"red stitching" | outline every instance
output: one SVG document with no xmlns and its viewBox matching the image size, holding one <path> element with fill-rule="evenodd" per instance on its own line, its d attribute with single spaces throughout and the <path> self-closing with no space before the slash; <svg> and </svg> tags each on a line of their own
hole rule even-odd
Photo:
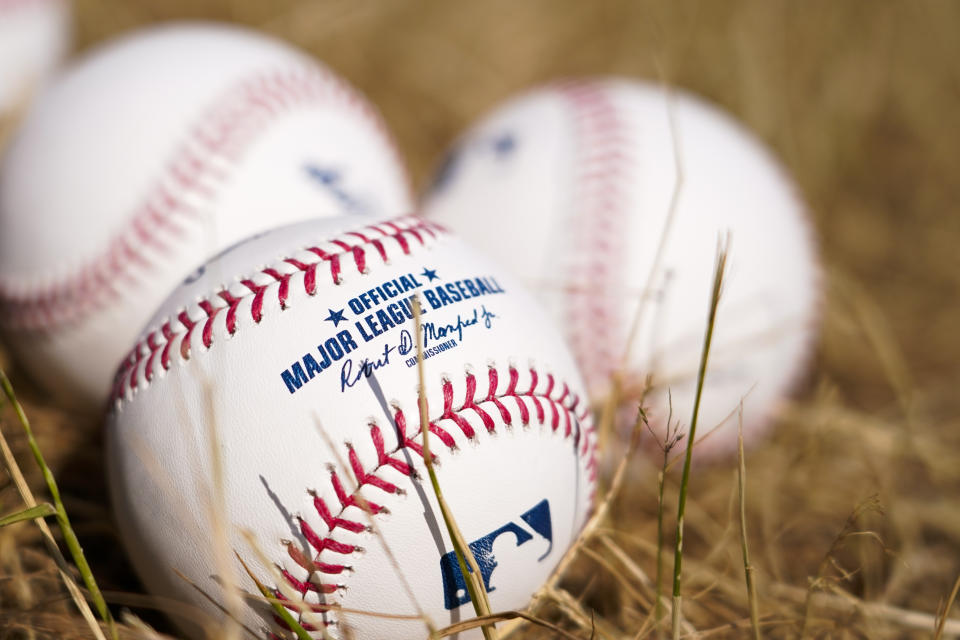
<svg viewBox="0 0 960 640">
<path fill-rule="evenodd" d="M 340 103 L 360 112 L 382 139 L 400 170 L 404 171 L 400 153 L 380 116 L 352 87 L 321 66 L 276 71 L 248 79 L 226 90 L 188 131 L 187 136 L 130 219 L 128 225 L 111 239 L 102 255 L 72 269 L 74 275 L 57 281 L 39 290 L 12 279 L 0 279 L 0 323 L 9 328 L 25 330 L 47 330 L 77 321 L 108 304 L 120 295 L 113 284 L 124 281 L 137 282 L 139 273 L 155 264 L 144 251 L 167 253 L 177 246 L 176 240 L 183 234 L 176 216 L 192 216 L 196 212 L 185 204 L 188 194 L 210 198 L 229 175 L 229 170 L 217 169 L 217 159 L 223 164 L 237 162 L 258 134 L 285 111 L 312 103 Z M 167 186 L 171 182 L 179 187 L 178 194 L 171 193 Z"/>
<path fill-rule="evenodd" d="M 325 502 L 314 494 L 314 506 L 325 523 L 331 528 L 341 527 L 354 532 L 359 532 L 364 530 L 365 526 L 359 523 L 355 523 L 351 521 L 341 519 L 334 517 L 327 507 Z M 332 481 L 339 484 L 339 479 L 334 474 Z"/>
<path fill-rule="evenodd" d="M 491 367 L 488 369 L 489 385 L 488 384 L 489 392 L 487 396 L 483 401 L 490 402 L 497 408 L 504 423 L 508 426 L 512 426 L 512 416 L 506 408 L 494 394 L 498 384 L 498 375 L 495 368 Z M 511 374 L 515 371 L 511 368 Z"/>
<path fill-rule="evenodd" d="M 202 345 L 210 349 L 215 341 L 214 329 L 222 311 L 226 309 L 223 320 L 226 331 L 233 336 L 240 328 L 239 313 L 243 300 L 251 299 L 250 316 L 254 323 L 260 323 L 266 306 L 275 302 L 281 311 L 286 309 L 294 273 L 303 273 L 303 290 L 311 296 L 316 294 L 318 264 L 328 264 L 332 284 L 339 284 L 342 279 L 344 259 L 352 260 L 358 272 L 366 272 L 370 266 L 364 245 L 377 247 L 376 254 L 386 260 L 389 254 L 383 241 L 388 238 L 396 242 L 404 254 L 410 254 L 409 235 L 424 245 L 445 231 L 436 223 L 413 217 L 396 218 L 388 225 L 372 225 L 364 229 L 367 235 L 348 233 L 326 241 L 340 248 L 340 252 L 332 253 L 315 246 L 304 248 L 303 252 L 317 257 L 320 262 L 307 263 L 298 258 L 285 258 L 249 277 L 238 281 L 247 291 L 241 295 L 224 288 L 195 304 L 205 317 L 193 319 L 185 309 L 142 338 L 123 361 L 114 382 L 111 400 L 116 403 L 128 398 L 143 382 L 150 384 L 157 368 L 154 353 L 161 352 L 160 367 L 168 371 L 173 364 L 172 353 L 179 353 L 182 360 L 189 360 L 191 335 L 196 325 L 202 323 Z M 270 278 L 268 284 L 256 284 L 261 274 Z M 285 265 L 294 271 L 285 273 L 280 271 L 280 265 Z M 442 439 L 448 434 L 437 434 Z M 179 341 L 179 350 L 174 348 Z"/>
<path fill-rule="evenodd" d="M 170 356 L 170 350 L 172 346 L 172 329 L 169 322 L 165 322 L 161 330 L 161 332 L 166 342 L 166 343 L 161 352 L 161 367 L 168 369 L 171 363 Z"/>
<path fill-rule="evenodd" d="M 378 459 L 379 467 L 390 466 L 405 475 L 410 476 L 414 474 L 414 470 L 409 464 L 402 460 L 394 458 L 387 454 L 383 437 L 379 427 L 375 424 L 370 424 L 371 437 L 374 444 Z M 422 455 L 422 451 L 417 455 Z"/>
<path fill-rule="evenodd" d="M 623 189 L 624 167 L 632 162 L 634 145 L 625 119 L 603 85 L 586 81 L 573 81 L 554 85 L 559 95 L 572 109 L 579 166 L 576 179 L 576 209 L 579 213 L 574 222 L 573 230 L 581 245 L 591 248 L 580 254 L 582 259 L 573 264 L 567 279 L 572 285 L 567 291 L 566 317 L 576 355 L 587 381 L 609 379 L 617 363 L 620 335 L 616 330 L 594 331 L 595 326 L 617 327 L 621 325 L 618 301 L 617 263 L 621 265 L 624 246 L 622 234 L 627 214 L 627 204 Z M 598 323 L 599 318 L 609 318 L 606 322 Z"/>
<path fill-rule="evenodd" d="M 291 542 L 287 551 L 295 562 L 309 573 L 306 580 L 299 580 L 284 571 L 283 578 L 303 596 L 308 590 L 331 594 L 340 589 L 341 585 L 312 581 L 322 575 L 339 575 L 351 568 L 347 565 L 319 561 L 319 554 L 324 551 L 348 555 L 358 550 L 356 546 L 336 541 L 331 537 L 339 528 L 356 534 L 369 528 L 362 522 L 342 517 L 348 507 L 364 508 L 357 496 L 363 487 L 373 487 L 387 493 L 397 493 L 401 490 L 392 483 L 378 476 L 378 471 L 388 466 L 407 476 L 413 476 L 416 470 L 407 463 L 394 455 L 408 449 L 423 459 L 423 447 L 412 439 L 421 434 L 419 427 L 412 437 L 408 435 L 406 414 L 395 406 L 394 423 L 400 444 L 392 451 L 387 453 L 381 429 L 377 424 L 369 424 L 369 433 L 377 455 L 376 467 L 368 471 L 364 469 L 353 447 L 346 444 L 349 463 L 357 481 L 357 490 L 352 494 L 347 494 L 338 474 L 331 469 L 330 479 L 339 504 L 339 512 L 334 514 L 326 502 L 314 491 L 310 491 L 316 511 L 329 530 L 323 538 L 302 519 L 298 519 L 301 531 L 315 553 L 314 558 L 306 558 Z M 509 382 L 506 391 L 497 394 L 499 372 L 493 367 L 488 368 L 488 390 L 477 403 L 477 378 L 470 372 L 465 373 L 466 393 L 460 407 L 454 407 L 452 381 L 442 380 L 443 411 L 438 420 L 451 420 L 469 440 L 477 436 L 461 414 L 470 409 L 480 416 L 490 433 L 496 433 L 496 423 L 481 405 L 489 402 L 504 414 L 504 423 L 509 427 L 512 421 L 501 399 L 508 397 L 514 398 L 526 423 L 529 416 L 525 403 L 530 402 L 538 407 L 538 418 L 541 423 L 545 416 L 540 403 L 547 403 L 551 408 L 551 424 L 553 432 L 557 430 L 560 412 L 564 413 L 564 438 L 573 438 L 579 455 L 584 458 L 590 482 L 596 481 L 596 444 L 588 403 L 579 411 L 581 400 L 565 383 L 557 385 L 552 374 L 547 374 L 545 390 L 537 392 L 539 376 L 535 369 L 530 369 L 532 384 L 526 392 L 516 392 L 520 372 L 512 366 L 508 368 Z M 450 450 L 456 450 L 454 438 L 433 422 L 429 422 L 431 432 L 441 436 L 441 442 Z M 383 511 L 383 507 L 366 501 L 367 511 L 373 515 Z"/>
</svg>

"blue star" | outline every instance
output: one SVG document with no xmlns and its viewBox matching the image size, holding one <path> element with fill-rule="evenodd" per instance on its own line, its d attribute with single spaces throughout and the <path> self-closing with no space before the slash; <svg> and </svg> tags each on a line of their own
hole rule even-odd
<svg viewBox="0 0 960 640">
<path fill-rule="evenodd" d="M 436 270 L 432 270 L 430 269 L 424 268 L 422 275 L 427 278 L 428 278 L 428 282 L 432 282 L 434 280 L 439 278 L 436 273 Z"/>
<path fill-rule="evenodd" d="M 329 314 L 324 320 L 333 322 L 335 327 L 338 326 L 341 321 L 347 321 L 344 317 L 344 311 L 343 309 L 336 311 L 328 308 Z"/>
</svg>

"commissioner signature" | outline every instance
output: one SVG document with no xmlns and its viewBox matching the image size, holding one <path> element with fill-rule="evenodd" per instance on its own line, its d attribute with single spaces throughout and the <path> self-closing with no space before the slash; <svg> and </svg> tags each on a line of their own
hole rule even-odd
<svg viewBox="0 0 960 640">
<path fill-rule="evenodd" d="M 415 351 L 416 347 L 411 332 L 407 329 L 402 329 L 397 343 L 386 342 L 380 355 L 374 359 L 364 358 L 356 361 L 352 358 L 346 359 L 340 369 L 341 392 L 353 387 L 363 379 L 371 377 L 376 371 L 389 365 L 394 354 L 405 356 Z M 465 316 L 457 315 L 456 322 L 443 324 L 431 322 L 424 323 L 422 327 L 423 335 L 423 349 L 429 348 L 433 342 L 442 341 L 455 337 L 459 342 L 463 340 L 464 332 L 475 327 L 481 327 L 488 330 L 492 327 L 493 321 L 497 316 L 483 305 L 479 309 L 474 308 L 472 314 Z"/>
<path fill-rule="evenodd" d="M 459 341 L 463 340 L 464 330 L 481 325 L 486 329 L 490 329 L 493 321 L 497 316 L 482 305 L 480 309 L 474 308 L 472 315 L 464 319 L 459 313 L 455 324 L 439 324 L 431 322 L 423 323 L 424 348 L 430 347 L 430 341 L 441 341 L 455 336 Z"/>
</svg>

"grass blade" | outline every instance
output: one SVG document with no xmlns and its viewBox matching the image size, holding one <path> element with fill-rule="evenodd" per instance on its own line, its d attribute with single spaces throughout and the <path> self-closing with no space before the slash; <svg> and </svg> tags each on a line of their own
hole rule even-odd
<svg viewBox="0 0 960 640">
<path fill-rule="evenodd" d="M 491 612 L 478 564 L 457 525 L 450 509 L 444 498 L 434 469 L 432 456 L 429 446 L 429 422 L 425 382 L 423 348 L 423 333 L 421 321 L 421 308 L 419 298 L 415 296 L 411 298 L 414 314 L 416 339 L 418 380 L 419 384 L 418 399 L 421 431 L 423 436 L 423 456 L 426 468 L 446 526 L 452 542 L 461 572 L 478 617 L 490 616 Z M 497 636 L 495 626 L 491 623 L 480 628 L 486 640 L 496 640 Z"/>
<path fill-rule="evenodd" d="M 658 443 L 663 453 L 662 464 L 658 472 L 657 501 L 656 583 L 656 601 L 654 613 L 655 626 L 657 637 L 661 636 L 661 624 L 664 612 L 663 592 L 664 538 L 664 507 L 665 477 L 670 465 L 670 454 L 674 447 L 683 439 L 684 435 L 680 430 L 680 423 L 673 424 L 672 396 L 668 388 L 668 413 L 663 441 Z"/>
<path fill-rule="evenodd" d="M 117 639 L 117 632 L 114 622 L 71 525 L 59 494 L 59 490 L 51 470 L 46 464 L 35 438 L 26 415 L 15 394 L 12 386 L 5 372 L 0 367 L 0 384 L 7 399 L 14 410 L 27 436 L 29 446 L 48 486 L 56 512 L 56 518 L 64 539 L 100 617 L 107 625 L 112 638 Z M 64 582 L 81 612 L 90 624 L 92 618 L 88 605 L 74 582 L 66 562 L 55 541 L 49 528 L 43 518 L 36 521 L 44 537 L 46 543 L 57 564 Z M 22 498 L 29 508 L 36 507 L 37 503 L 14 459 L 5 439 L 0 434 L 0 443 L 5 461 L 12 477 Z M 98 638 L 103 636 L 99 628 L 94 622 L 91 629 Z"/>
<path fill-rule="evenodd" d="M 720 298 L 729 245 L 729 236 L 719 244 L 708 318 L 697 378 L 697 385 L 686 450 L 678 504 L 678 510 L 673 583 L 672 637 L 676 640 L 680 637 L 681 585 L 684 518 L 693 450 L 695 443 L 696 429 L 703 387 L 716 318 L 716 314 Z"/>
<path fill-rule="evenodd" d="M 659 638 L 661 634 L 660 626 L 664 616 L 664 608 L 662 600 L 663 592 L 663 579 L 664 519 L 664 484 L 666 461 L 667 456 L 664 454 L 664 465 L 658 472 L 657 525 L 656 556 L 655 597 L 655 629 Z"/>
<path fill-rule="evenodd" d="M 214 389 L 210 380 L 204 380 L 205 418 L 205 425 L 207 433 L 212 495 L 206 495 L 209 502 L 207 506 L 214 566 L 219 574 L 224 606 L 228 614 L 224 623 L 218 631 L 221 640 L 239 640 L 241 632 L 240 618 L 244 603 L 229 557 L 231 525 L 227 514 L 226 483 L 226 470 L 220 446 L 219 422 L 214 401 Z"/>
<path fill-rule="evenodd" d="M 259 580 L 243 559 L 238 553 L 234 552 L 236 557 L 249 577 L 253 581 L 263 597 L 268 601 L 274 611 L 295 634 L 298 640 L 313 640 L 311 635 L 295 620 L 290 612 L 279 599 L 275 597 L 271 590 Z"/>
<path fill-rule="evenodd" d="M 4 517 L 0 519 L 0 527 L 6 526 L 27 520 L 45 517 L 56 514 L 56 509 L 50 503 L 43 503 L 37 505 Z"/>
<path fill-rule="evenodd" d="M 827 589 L 833 581 L 828 573 L 831 568 L 838 568 L 834 555 L 844 546 L 849 539 L 864 536 L 875 539 L 882 547 L 882 542 L 877 534 L 871 531 L 859 531 L 857 523 L 863 513 L 871 511 L 882 513 L 878 495 L 872 495 L 858 504 L 848 517 L 843 527 L 820 562 L 815 578 L 810 579 L 805 598 L 800 636 L 801 640 L 810 636 L 810 625 L 814 596 L 817 591 Z"/>
<path fill-rule="evenodd" d="M 745 499 L 745 477 L 746 473 L 744 456 L 743 435 L 743 404 L 741 400 L 739 411 L 738 434 L 738 494 L 741 540 L 741 546 L 748 597 L 751 624 L 753 630 L 754 640 L 760 640 L 759 616 L 757 590 L 754 578 L 755 570 L 750 561 L 748 544 Z"/>
<path fill-rule="evenodd" d="M 933 640 L 941 640 L 946 622 L 953 604 L 960 590 L 960 577 L 959 575 L 954 584 L 937 625 Z"/>
<path fill-rule="evenodd" d="M 581 640 L 579 637 L 547 621 L 535 617 L 522 611 L 508 611 L 456 623 L 441 629 L 437 632 L 441 638 L 464 632 L 473 628 L 494 622 L 520 619 L 529 623 L 546 629 L 552 632 L 556 638 L 564 638 L 568 640 Z"/>
</svg>

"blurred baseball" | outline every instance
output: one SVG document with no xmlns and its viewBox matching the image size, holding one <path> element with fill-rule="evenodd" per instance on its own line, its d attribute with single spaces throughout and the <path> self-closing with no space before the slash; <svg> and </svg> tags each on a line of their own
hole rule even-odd
<svg viewBox="0 0 960 640">
<path fill-rule="evenodd" d="M 166 300 L 118 373 L 108 425 L 110 485 L 120 530 L 138 573 L 151 592 L 193 603 L 219 618 L 222 614 L 194 588 L 225 604 L 222 586 L 230 576 L 246 594 L 259 595 L 255 585 L 231 554 L 236 548 L 259 580 L 289 602 L 293 615 L 318 638 L 324 628 L 336 638 L 378 639 L 426 636 L 422 621 L 352 614 L 353 610 L 411 616 L 422 610 L 438 628 L 474 615 L 424 464 L 418 404 L 417 357 L 411 295 L 423 302 L 424 367 L 431 445 L 444 495 L 475 555 L 494 610 L 520 609 L 551 572 L 589 515 L 594 483 L 594 438 L 585 393 L 571 355 L 547 316 L 510 276 L 431 222 L 412 217 L 373 222 L 358 216 L 295 223 L 244 242 L 206 264 Z M 283 631 L 268 604 L 247 597 L 239 619 L 262 636 Z M 221 511 L 227 520 L 227 536 L 218 540 L 212 514 Z M 242 531 L 253 531 L 262 556 L 252 550 Z M 222 483 L 215 476 L 214 455 L 223 463 Z M 180 621 L 188 631 L 202 621 Z"/>
<path fill-rule="evenodd" d="M 816 330 L 819 272 L 814 241 L 800 196 L 778 162 L 758 139 L 728 116 L 694 96 L 635 81 L 604 79 L 555 84 L 512 99 L 473 127 L 456 144 L 425 198 L 424 214 L 467 237 L 517 273 L 549 307 L 551 314 L 563 325 L 595 400 L 607 394 L 612 374 L 625 362 L 628 388 L 638 391 L 649 374 L 654 385 L 645 399 L 652 419 L 662 431 L 669 412 L 667 389 L 672 393 L 673 419 L 687 425 L 691 415 L 719 237 L 729 231 L 732 242 L 698 423 L 698 437 L 723 426 L 696 447 L 700 460 L 736 450 L 738 405 L 743 398 L 745 440 L 754 442 L 805 366 Z M 662 237 L 665 243 L 660 263 L 654 263 Z M 628 340 L 636 317 L 638 324 L 632 343 Z M 678 200 L 671 216 L 671 200 L 676 189 Z"/>
<path fill-rule="evenodd" d="M 70 45 L 70 6 L 65 0 L 0 0 L 0 148 L 18 113 L 25 107 L 31 94 L 65 57 Z"/>
<path fill-rule="evenodd" d="M 157 305 L 187 273 L 217 251 L 263 229 L 310 217 L 358 213 L 399 214 L 411 208 L 407 179 L 392 141 L 376 111 L 364 98 L 329 70 L 281 41 L 240 28 L 199 23 L 178 23 L 133 33 L 103 46 L 74 65 L 42 92 L 14 138 L 0 170 L 0 316 L 5 340 L 34 378 L 53 394 L 73 404 L 91 406 L 106 401 L 112 372 Z"/>
</svg>

